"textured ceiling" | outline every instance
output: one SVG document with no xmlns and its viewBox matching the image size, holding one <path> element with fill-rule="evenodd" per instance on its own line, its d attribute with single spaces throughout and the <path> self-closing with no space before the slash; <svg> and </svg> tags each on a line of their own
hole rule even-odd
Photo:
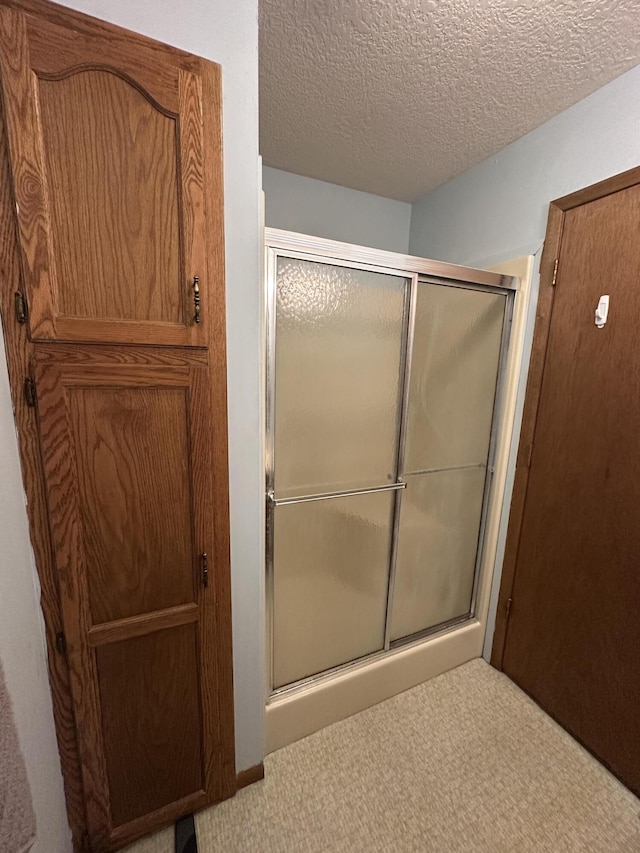
<svg viewBox="0 0 640 853">
<path fill-rule="evenodd" d="M 266 165 L 409 202 L 489 156 L 640 62 L 640 0 L 295 0 L 261 0 L 260 95 L 261 152 Z"/>
</svg>

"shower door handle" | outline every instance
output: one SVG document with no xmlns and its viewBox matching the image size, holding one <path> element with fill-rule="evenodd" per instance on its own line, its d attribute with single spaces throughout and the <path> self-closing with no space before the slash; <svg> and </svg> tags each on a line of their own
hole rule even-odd
<svg viewBox="0 0 640 853">
<path fill-rule="evenodd" d="M 376 487 L 368 487 L 354 490 L 312 494 L 308 495 L 285 498 L 276 498 L 273 490 L 269 490 L 267 494 L 268 499 L 276 506 L 323 500 L 342 497 L 349 497 L 368 494 L 405 489 L 407 485 L 403 480 L 392 484 L 387 484 Z"/>
</svg>

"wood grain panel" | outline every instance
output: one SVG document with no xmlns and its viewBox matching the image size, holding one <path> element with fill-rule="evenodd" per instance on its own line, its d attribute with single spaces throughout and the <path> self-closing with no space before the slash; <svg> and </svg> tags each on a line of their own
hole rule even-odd
<svg viewBox="0 0 640 853">
<path fill-rule="evenodd" d="M 76 487 L 78 481 L 68 421 L 65 386 L 62 381 L 63 370 L 58 366 L 48 366 L 35 372 L 38 391 L 38 412 L 48 510 L 48 519 L 59 586 L 73 699 L 88 825 L 93 838 L 102 844 L 108 841 L 111 826 L 109 793 L 104 754 L 100 740 L 101 714 L 94 657 L 86 639 L 91 623 L 86 573 L 83 569 L 81 527 Z"/>
<path fill-rule="evenodd" d="M 561 210 L 566 211 L 576 207 L 636 185 L 640 182 L 640 167 L 635 167 L 626 171 L 610 177 L 596 183 L 555 200 L 552 204 Z"/>
<path fill-rule="evenodd" d="M 23 262 L 23 272 L 30 308 L 30 328 L 33 336 L 54 337 L 54 308 L 52 296 L 57 291 L 55 266 L 51 246 L 51 226 L 47 188 L 43 180 L 44 156 L 35 95 L 36 78 L 31 72 L 25 17 L 19 12 L 0 5 L 0 67 L 11 167 L 12 181 Z"/>
<path fill-rule="evenodd" d="M 112 32 L 108 37 L 76 30 L 71 39 L 64 28 L 2 5 L 0 24 L 2 84 L 7 112 L 16 199 L 26 274 L 25 289 L 30 305 L 30 329 L 34 339 L 117 343 L 207 346 L 207 326 L 214 311 L 211 297 L 218 285 L 209 283 L 208 254 L 212 234 L 221 237 L 214 221 L 210 230 L 205 213 L 206 166 L 213 164 L 215 185 L 222 150 L 217 132 L 204 144 L 201 63 L 195 58 L 174 57 L 170 50 L 163 59 L 159 46 L 149 47 L 149 67 Z M 196 324 L 193 281 L 199 279 L 202 322 Z M 205 161 L 204 151 L 215 141 L 216 151 Z"/>
<path fill-rule="evenodd" d="M 84 70 L 58 80 L 39 79 L 38 89 L 42 135 L 45 152 L 54 238 L 52 242 L 58 276 L 58 308 L 62 314 L 82 318 L 182 322 L 183 274 L 181 268 L 177 187 L 177 130 L 175 118 L 160 113 L 133 85 L 108 71 Z"/>
<path fill-rule="evenodd" d="M 205 349 L 173 347 L 156 348 L 127 346 L 66 344 L 57 342 L 51 344 L 39 343 L 33 354 L 34 359 L 38 364 L 57 363 L 61 362 L 68 365 L 108 365 L 117 366 L 150 365 L 176 367 L 205 366 L 209 365 L 209 351 Z"/>
<path fill-rule="evenodd" d="M 90 630 L 88 636 L 89 643 L 94 647 L 150 633 L 154 631 L 177 626 L 197 621 L 199 616 L 199 609 L 195 603 L 191 603 L 169 608 L 140 616 L 129 617 L 93 626 Z"/>
<path fill-rule="evenodd" d="M 110 789 L 113 824 L 119 826 L 183 798 L 201 792 L 205 800 L 201 758 L 202 736 L 198 702 L 199 688 L 195 624 L 190 624 L 99 647 L 96 652 L 102 707 L 103 733 Z"/>
<path fill-rule="evenodd" d="M 154 832 L 160 827 L 168 827 L 179 819 L 202 809 L 208 804 L 204 797 L 203 792 L 197 792 L 146 814 L 125 824 L 115 827 L 112 832 L 108 845 L 103 848 L 93 848 L 90 853 L 108 853 Z"/>
<path fill-rule="evenodd" d="M 184 389 L 164 388 L 118 388 L 116 376 L 112 386 L 69 388 L 67 402 L 76 456 L 78 502 L 81 509 L 83 544 L 93 624 L 142 614 L 193 601 L 195 564 L 192 543 L 192 504 L 189 477 L 191 463 L 188 430 L 187 396 Z"/>
<path fill-rule="evenodd" d="M 218 65 L 200 60 L 200 71 L 203 88 L 203 117 L 204 139 L 209 141 L 204 150 L 205 169 L 208 191 L 206 197 L 208 276 L 208 306 L 210 361 L 208 403 L 210 407 L 208 433 L 202 435 L 202 443 L 209 449 L 208 465 L 212 475 L 215 499 L 213 517 L 215 552 L 215 584 L 213 590 L 216 618 L 214 635 L 213 626 L 205 620 L 202 624 L 215 642 L 216 669 L 219 688 L 212 698 L 214 712 L 219 722 L 219 748 L 217 797 L 221 799 L 232 795 L 235 790 L 234 708 L 228 697 L 233 695 L 233 668 L 229 508 L 228 437 L 226 382 L 225 270 L 224 253 L 215 248 L 224 245 L 224 224 L 222 160 L 219 153 L 222 149 L 221 100 L 221 73 Z"/>
<path fill-rule="evenodd" d="M 86 361 L 76 364 L 68 364 L 62 361 L 56 360 L 43 364 L 36 359 L 37 368 L 57 374 L 64 386 L 119 388 L 178 388 L 185 389 L 190 385 L 191 369 L 186 366 L 161 366 L 152 359 L 146 362 L 131 364 L 123 363 L 116 365 L 106 364 L 101 361 Z M 36 352 L 41 351 L 38 346 Z"/>
<path fill-rule="evenodd" d="M 194 456 L 199 461 L 193 472 L 193 492 L 196 505 L 211 508 L 208 512 L 198 514 L 195 520 L 196 551 L 208 553 L 209 570 L 213 577 L 213 583 L 206 587 L 200 584 L 198 602 L 202 611 L 199 626 L 199 648 L 208 652 L 201 655 L 203 733 L 205 745 L 205 758 L 204 769 L 207 787 L 215 801 L 230 796 L 235 789 L 235 750 L 230 750 L 230 739 L 234 724 L 228 720 L 226 703 L 221 702 L 221 694 L 233 689 L 227 660 L 221 668 L 221 647 L 231 655 L 230 636 L 225 636 L 227 603 L 224 596 L 227 565 L 223 556 L 220 562 L 220 548 L 216 537 L 215 520 L 218 513 L 225 511 L 226 497 L 214 491 L 211 431 L 213 424 L 210 409 L 210 400 L 205 384 L 210 377 L 203 371 L 193 371 L 191 403 L 193 407 L 191 417 L 193 428 L 191 435 Z"/>
<path fill-rule="evenodd" d="M 107 38 L 104 29 L 97 32 L 91 27 L 74 27 L 74 38 L 69 41 L 67 29 L 39 16 L 28 15 L 26 20 L 32 67 L 37 73 L 46 76 L 66 73 L 70 68 L 97 67 L 109 68 L 122 74 L 122 67 L 127 68 L 126 75 L 164 110 L 176 114 L 179 107 L 178 75 L 182 64 L 193 67 L 195 61 L 176 63 L 174 54 L 157 44 L 152 47 L 138 45 L 133 52 L 127 40 L 112 31 Z M 55 52 L 50 48 L 56 46 Z"/>
<path fill-rule="evenodd" d="M 640 534 L 635 509 L 640 468 L 637 446 L 640 429 L 640 378 L 633 357 L 640 318 L 640 299 L 637 282 L 640 265 L 640 184 L 621 189 L 615 180 L 610 193 L 575 206 L 566 198 L 553 314 L 550 319 L 544 370 L 540 384 L 528 482 L 517 548 L 517 562 L 504 655 L 504 670 L 634 791 L 640 793 L 640 672 L 636 662 L 640 643 L 638 564 L 640 557 Z M 611 296 L 609 319 L 604 329 L 595 328 L 594 311 L 603 292 Z"/>
<path fill-rule="evenodd" d="M 149 321 L 115 320 L 106 319 L 90 320 L 58 315 L 55 323 L 56 339 L 62 341 L 83 343 L 90 342 L 121 343 L 127 345 L 149 345 L 180 346 L 189 345 L 192 340 L 194 346 L 204 346 L 205 342 L 200 333 L 203 326 L 198 326 Z"/>
<path fill-rule="evenodd" d="M 264 764 L 260 763 L 237 773 L 236 784 L 238 790 L 260 781 L 265 778 Z"/>
<path fill-rule="evenodd" d="M 158 637 L 170 625 L 191 625 L 197 636 L 195 659 L 198 675 L 195 698 L 201 727 L 199 761 L 203 778 L 198 808 L 230 795 L 236 789 L 233 744 L 221 692 L 229 696 L 232 689 L 229 662 L 221 668 L 219 645 L 230 651 L 229 638 L 223 638 L 228 602 L 216 596 L 220 588 L 228 590 L 228 562 L 217 563 L 211 439 L 210 376 L 207 369 L 140 365 L 68 365 L 48 362 L 36 368 L 50 519 L 59 574 L 74 696 L 77 703 L 84 782 L 101 808 L 87 815 L 92 834 L 105 849 L 114 844 L 115 825 L 127 824 L 124 837 L 130 839 L 147 824 L 146 813 L 113 812 L 113 776 L 102 778 L 111 759 L 109 742 L 100 743 L 106 717 L 105 696 L 112 688 L 102 685 L 100 698 L 95 693 L 98 675 L 94 667 L 104 648 L 138 639 Z M 198 623 L 188 605 L 163 609 L 155 587 L 169 589 L 174 600 L 180 569 L 192 600 L 196 567 L 198 579 L 195 589 Z M 176 542 L 188 543 L 192 554 L 209 553 L 210 585 L 200 583 L 198 561 L 175 553 Z M 176 678 L 173 669 L 162 689 L 178 694 L 194 686 Z M 174 815 L 174 805 L 144 801 L 146 809 Z M 144 606 L 147 617 L 123 617 L 134 602 Z M 99 612 L 100 624 L 94 628 L 88 602 Z M 150 527 L 153 541 L 140 539 L 140 528 Z M 140 754 L 139 772 L 146 773 L 147 756 Z M 190 497 L 185 507 L 180 484 Z M 176 799 L 183 801 L 188 793 L 180 792 Z"/>
<path fill-rule="evenodd" d="M 86 812 L 77 746 L 76 729 L 70 689 L 70 678 L 66 657 L 56 650 L 56 636 L 63 628 L 56 571 L 53 563 L 37 423 L 35 412 L 26 405 L 23 390 L 24 377 L 29 375 L 32 352 L 26 325 L 15 322 L 14 295 L 21 288 L 19 255 L 13 204 L 10 191 L 10 176 L 4 123 L 0 101 L 0 307 L 22 471 L 25 489 L 31 541 L 38 570 L 41 591 L 40 600 L 44 618 L 53 712 L 60 755 L 68 817 L 75 851 L 85 853 Z"/>
<path fill-rule="evenodd" d="M 110 45 L 114 54 L 123 59 L 131 58 L 132 53 L 140 56 L 142 62 L 148 63 L 152 67 L 156 64 L 172 65 L 187 70 L 192 70 L 198 65 L 199 59 L 193 54 L 87 14 L 46 0 L 2 0 L 3 5 L 21 10 L 36 17 L 39 27 L 49 23 L 72 32 L 76 38 L 80 35 L 84 37 L 100 38 Z"/>
<path fill-rule="evenodd" d="M 184 248 L 185 268 L 188 281 L 192 286 L 196 276 L 199 280 L 199 286 L 206 297 L 206 305 L 210 307 L 205 234 L 205 219 L 202 102 L 202 88 L 200 76 L 182 71 L 179 76 L 180 98 L 180 174 L 183 197 L 182 233 Z M 195 319 L 193 288 L 188 294 L 185 314 Z M 198 323 L 205 327 L 209 311 L 204 311 L 200 304 L 198 314 Z"/>
</svg>

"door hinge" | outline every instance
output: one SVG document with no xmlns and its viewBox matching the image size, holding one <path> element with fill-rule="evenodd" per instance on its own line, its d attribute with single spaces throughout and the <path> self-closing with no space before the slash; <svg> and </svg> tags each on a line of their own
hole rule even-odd
<svg viewBox="0 0 640 853">
<path fill-rule="evenodd" d="M 506 618 L 507 622 L 509 620 L 512 604 L 513 599 L 511 597 L 507 599 L 506 610 Z"/>
<path fill-rule="evenodd" d="M 208 586 L 209 579 L 208 562 L 208 556 L 206 552 L 202 552 L 201 557 L 202 582 L 204 587 Z"/>
<path fill-rule="evenodd" d="M 36 407 L 37 398 L 35 381 L 31 378 L 27 377 L 24 382 L 24 393 L 27 406 L 34 408 Z"/>
<path fill-rule="evenodd" d="M 532 454 L 533 448 L 533 446 L 532 442 L 529 446 L 527 460 L 527 468 L 531 467 Z"/>
<path fill-rule="evenodd" d="M 56 634 L 55 642 L 58 653 L 63 655 L 66 654 L 66 639 L 64 634 L 65 633 L 61 631 Z"/>
<path fill-rule="evenodd" d="M 554 264 L 552 282 L 552 287 L 556 286 L 558 268 L 559 264 L 559 258 L 556 258 Z"/>
<path fill-rule="evenodd" d="M 22 292 L 16 290 L 14 298 L 14 301 L 16 320 L 19 324 L 24 324 L 27 320 L 28 313 L 26 300 Z"/>
</svg>

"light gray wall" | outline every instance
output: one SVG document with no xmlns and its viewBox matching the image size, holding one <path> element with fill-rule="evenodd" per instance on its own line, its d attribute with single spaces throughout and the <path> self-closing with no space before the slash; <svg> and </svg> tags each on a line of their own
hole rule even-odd
<svg viewBox="0 0 640 853">
<path fill-rule="evenodd" d="M 536 254 L 532 299 L 528 316 L 522 377 L 519 385 L 514 437 L 510 452 L 505 501 L 502 513 L 484 656 L 489 659 L 492 642 L 517 450 L 535 316 L 540 250 L 544 240 L 549 201 L 640 164 L 640 70 L 638 66 L 485 161 L 417 201 L 412 210 L 410 253 L 475 266 L 484 266 L 524 254 Z"/>
<path fill-rule="evenodd" d="M 263 167 L 263 185 L 265 196 L 267 226 L 405 254 L 408 250 L 411 208 L 409 204 L 389 199 L 268 167 Z"/>
<path fill-rule="evenodd" d="M 231 533 L 237 766 L 240 771 L 263 760 L 264 676 L 263 651 L 263 494 L 261 357 L 261 295 L 260 168 L 258 154 L 258 0 L 191 0 L 187 4 L 166 0 L 72 0 L 68 5 L 223 64 L 225 209 L 227 281 Z M 30 546 L 4 352 L 0 344 L 0 543 L 0 651 L 18 718 L 19 735 L 28 765 L 39 830 L 37 853 L 68 853 L 70 848 L 49 690 L 36 575 Z"/>
<path fill-rule="evenodd" d="M 490 158 L 417 201 L 413 206 L 410 239 L 410 253 L 459 263 L 478 265 L 530 252 L 541 245 L 545 234 L 548 205 L 551 200 L 640 164 L 640 66 L 633 69 Z"/>
</svg>

